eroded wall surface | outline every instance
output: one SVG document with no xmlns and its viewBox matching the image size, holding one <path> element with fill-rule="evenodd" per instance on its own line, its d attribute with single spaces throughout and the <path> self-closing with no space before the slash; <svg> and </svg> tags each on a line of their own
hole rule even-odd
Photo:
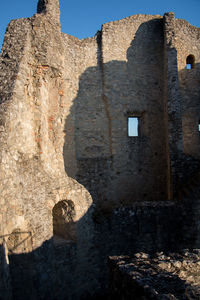
<svg viewBox="0 0 200 300">
<path fill-rule="evenodd" d="M 51 18 L 42 14 L 38 14 L 30 19 L 13 20 L 8 26 L 1 55 L 1 131 L 1 216 L 0 239 L 2 244 L 6 245 L 9 256 L 8 260 L 5 264 L 11 270 L 8 274 L 11 278 L 14 299 L 37 299 L 47 297 L 51 299 L 53 291 L 52 283 L 56 276 L 54 262 L 53 217 L 52 212 L 55 205 L 61 201 L 70 201 L 73 205 L 73 217 L 71 227 L 76 227 L 77 242 L 74 256 L 75 266 L 77 266 L 81 275 L 86 263 L 81 257 L 89 257 L 90 240 L 92 235 L 89 231 L 93 228 L 89 224 L 92 200 L 87 190 L 76 181 L 66 175 L 64 167 L 63 154 L 65 118 L 66 114 L 63 107 L 64 83 L 63 69 L 64 65 L 64 48 L 60 31 L 60 25 L 57 21 L 57 15 Z M 72 263 L 71 260 L 65 263 L 70 276 L 69 267 Z M 74 279 L 70 277 L 69 284 Z M 65 241 L 71 245 L 71 241 Z M 62 218 L 62 209 L 60 213 Z"/>
<path fill-rule="evenodd" d="M 178 69 L 180 89 L 181 96 L 182 102 L 182 116 L 183 134 L 184 150 L 185 154 L 189 155 L 195 158 L 199 159 L 199 129 L 200 107 L 199 101 L 200 89 L 200 48 L 199 44 L 200 34 L 200 30 L 189 24 L 184 20 L 176 20 L 176 37 L 177 51 Z M 187 57 L 190 55 L 194 56 L 194 66 L 190 69 L 186 69 Z"/>
<path fill-rule="evenodd" d="M 179 70 L 179 76 L 182 98 L 176 99 L 178 84 L 176 50 L 180 61 L 181 46 L 171 53 L 170 38 L 174 35 L 175 25 L 164 26 L 163 17 L 138 15 L 103 25 L 101 31 L 93 38 L 81 40 L 60 32 L 59 13 L 59 4 L 57 0 L 40 0 L 37 13 L 33 18 L 12 21 L 7 30 L 1 55 L 0 69 L 1 115 L 0 123 L 1 187 L 0 241 L 2 245 L 2 271 L 8 279 L 1 289 L 8 293 L 8 285 L 13 287 L 8 297 L 15 299 L 71 299 L 90 298 L 105 295 L 107 272 L 105 268 L 108 255 L 119 255 L 143 250 L 153 252 L 158 250 L 194 246 L 199 246 L 199 206 L 198 187 L 185 186 L 186 190 L 185 202 L 179 204 L 167 201 L 172 180 L 171 168 L 178 169 L 180 160 L 176 158 L 177 145 L 181 145 L 179 150 L 182 154 L 181 104 L 183 109 L 183 115 L 190 100 Z M 128 117 L 137 117 L 139 121 L 139 137 L 128 137 Z M 198 159 L 197 150 L 189 150 L 189 139 L 184 138 L 184 151 Z M 198 88 L 195 84 L 194 108 L 197 108 Z M 177 30 L 181 41 L 183 35 L 182 31 Z M 178 27 L 182 21 L 172 21 Z M 173 119 L 175 108 L 177 108 L 176 120 Z M 179 128 L 175 128 L 172 124 L 178 124 Z M 194 40 L 197 32 L 194 28 Z"/>
<path fill-rule="evenodd" d="M 192 253 L 187 250 L 183 250 L 179 253 L 167 253 L 159 252 L 152 257 L 145 253 L 138 253 L 131 258 L 127 256 L 109 257 L 110 283 L 110 299 L 114 299 L 118 298 L 125 299 L 129 299 L 133 296 L 139 300 L 142 299 L 149 299 L 153 298 L 158 299 L 162 298 L 178 300 L 179 299 L 190 299 L 193 297 L 198 299 L 200 294 L 199 267 L 198 263 L 199 257 L 199 250 L 197 249 Z"/>
<path fill-rule="evenodd" d="M 64 156 L 67 174 L 75 178 L 89 190 L 93 197 L 94 202 L 101 206 L 112 206 L 144 200 L 163 200 L 167 198 L 166 161 L 166 144 L 164 107 L 163 84 L 164 86 L 163 57 L 163 19 L 158 16 L 146 16 L 138 15 L 119 21 L 103 25 L 102 31 L 98 33 L 96 39 L 80 42 L 74 46 L 70 42 L 67 49 L 70 47 L 72 54 L 66 52 L 66 72 L 70 73 L 70 86 L 73 86 L 78 78 L 78 90 L 73 100 L 70 95 L 71 106 L 66 122 L 67 129 Z M 128 117 L 134 117 L 139 118 L 139 137 L 128 137 Z M 71 62 L 73 55 L 73 71 Z"/>
</svg>

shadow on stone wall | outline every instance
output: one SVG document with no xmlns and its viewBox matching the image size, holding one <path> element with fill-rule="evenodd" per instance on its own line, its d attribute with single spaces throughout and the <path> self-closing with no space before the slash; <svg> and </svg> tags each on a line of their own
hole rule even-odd
<svg viewBox="0 0 200 300">
<path fill-rule="evenodd" d="M 99 45 L 99 52 L 97 56 L 98 67 L 90 67 L 80 76 L 78 93 L 74 100 L 68 117 L 65 123 L 66 138 L 63 151 L 66 174 L 74 178 L 88 190 L 92 196 L 95 206 L 94 218 L 100 219 L 112 215 L 112 209 L 126 205 L 130 206 L 136 201 L 166 201 L 167 179 L 167 151 L 165 147 L 168 142 L 168 138 L 164 133 L 168 132 L 165 127 L 164 98 L 164 86 L 165 82 L 163 60 L 164 62 L 163 43 L 164 43 L 162 21 L 156 19 L 142 24 L 136 33 L 135 37 L 127 51 L 127 62 L 121 61 L 110 61 L 104 64 L 102 62 L 102 53 L 101 36 L 97 36 L 97 41 Z M 182 221 L 184 232 L 179 231 L 182 241 L 181 246 L 195 245 L 198 238 L 198 216 L 196 212 L 199 205 L 200 160 L 191 153 L 186 154 L 181 151 L 180 155 L 175 155 L 174 159 L 178 167 L 176 182 L 178 189 L 176 200 L 182 201 L 182 211 L 188 211 Z M 146 116 L 142 119 L 141 134 L 140 139 L 128 139 L 126 130 L 128 113 L 137 115 L 142 113 Z M 184 70 L 179 71 L 179 84 L 181 88 L 181 80 L 189 70 Z M 195 81 L 194 76 L 199 76 L 199 67 L 197 64 L 192 81 Z M 186 106 L 180 87 L 180 95 L 182 102 L 182 110 Z M 194 109 L 200 111 L 199 104 L 195 103 Z M 73 136 L 68 133 L 73 126 Z M 192 88 L 190 88 L 190 102 L 191 104 Z M 196 132 L 199 136 L 198 129 L 196 125 Z M 180 203 L 176 202 L 177 210 Z M 188 236 L 184 240 L 183 235 Z M 195 89 L 194 93 L 199 95 Z M 193 123 L 197 122 L 193 118 Z"/>
<path fill-rule="evenodd" d="M 51 300 L 60 299 L 107 299 L 108 278 L 107 259 L 109 255 L 132 255 L 137 252 L 153 253 L 163 251 L 178 251 L 184 247 L 188 246 L 184 233 L 184 216 L 187 220 L 187 212 L 182 209 L 181 205 L 177 206 L 168 203 L 161 205 L 154 203 L 150 204 L 136 205 L 131 208 L 127 208 L 115 210 L 109 217 L 93 215 L 92 221 L 91 216 L 86 214 L 77 224 L 77 241 L 74 243 L 68 242 L 55 246 L 53 238 L 44 242 L 40 247 L 29 253 L 25 253 L 17 254 L 13 253 L 9 255 L 8 276 L 8 282 L 11 282 L 13 296 L 12 300 L 25 300 L 47 299 Z M 7 285 L 1 287 L 2 291 L 2 300 L 9 299 L 3 296 L 7 291 Z M 169 273 L 171 280 L 173 280 L 173 275 Z"/>
<path fill-rule="evenodd" d="M 200 87 L 199 83 L 200 77 L 200 63 L 196 63 L 192 69 L 184 69 L 179 72 L 179 81 L 180 91 L 181 97 L 185 100 L 182 103 L 182 116 L 183 136 L 184 152 L 188 155 L 192 156 L 194 159 L 199 160 L 200 158 L 199 127 L 200 113 Z"/>
<path fill-rule="evenodd" d="M 126 256 L 110 257 L 108 263 L 109 269 L 110 299 L 121 299 L 128 300 L 134 298 L 139 300 L 158 299 L 183 299 L 188 300 L 195 299 L 199 299 L 199 292 L 198 279 L 199 269 L 198 265 L 199 255 L 199 250 L 194 251 L 192 254 L 187 251 L 185 250 L 178 253 L 156 253 L 156 255 L 152 257 L 143 253 L 139 253 L 131 257 Z M 190 277 L 187 272 L 191 273 L 192 268 L 192 282 L 187 279 Z M 185 281 L 183 278 L 182 274 L 184 274 Z"/>
<path fill-rule="evenodd" d="M 164 105 L 163 88 L 164 84 L 163 61 L 163 44 L 162 19 L 156 19 L 142 24 L 138 29 L 134 39 L 127 51 L 127 61 L 110 61 L 103 64 L 101 36 L 96 36 L 99 47 L 99 52 L 97 56 L 97 67 L 89 67 L 79 78 L 79 90 L 70 110 L 70 114 L 66 120 L 65 127 L 66 134 L 63 152 L 66 172 L 69 176 L 74 178 L 88 189 L 96 205 L 108 208 L 132 203 L 136 201 L 155 201 L 167 199 L 166 156 L 166 138 L 165 134 L 160 135 L 160 131 L 165 132 L 164 115 Z M 128 116 L 135 116 L 140 118 L 140 137 L 128 138 Z"/>
<path fill-rule="evenodd" d="M 99 264 L 98 276 L 104 274 L 99 282 L 105 283 L 106 256 L 111 255 L 130 254 L 140 251 L 152 252 L 161 251 L 177 251 L 183 248 L 199 247 L 199 205 L 200 194 L 198 190 L 199 180 L 196 186 L 187 185 L 190 179 L 195 177 L 200 169 L 200 161 L 191 154 L 182 153 L 177 160 L 181 176 L 177 181 L 181 202 L 169 202 L 161 201 L 156 204 L 152 202 L 138 203 L 133 204 L 138 198 L 141 202 L 149 200 L 167 200 L 166 185 L 167 152 L 164 146 L 169 142 L 165 134 L 164 96 L 163 37 L 161 21 L 152 20 L 141 25 L 127 52 L 127 63 L 123 61 L 112 61 L 102 64 L 101 36 L 97 38 L 99 44 L 98 63 L 97 67 L 90 67 L 80 76 L 79 89 L 65 124 L 66 137 L 63 151 L 66 173 L 85 186 L 92 196 L 96 208 L 93 213 L 94 228 L 95 232 L 93 242 L 95 246 L 93 253 Z M 128 124 L 122 120 L 121 115 L 126 120 L 128 113 L 138 115 L 142 113 L 148 114 L 149 109 L 152 115 L 149 121 L 147 116 L 143 121 L 142 134 L 140 142 L 135 139 L 127 143 L 127 149 L 122 147 L 124 140 L 120 138 L 120 143 L 116 142 L 120 135 L 117 129 L 121 130 Z M 150 28 L 161 35 L 159 42 L 146 34 L 146 30 Z M 148 191 L 144 191 L 146 186 L 150 187 L 156 199 Z M 122 201 L 114 203 L 115 197 L 121 197 Z M 73 126 L 74 135 L 67 134 Z M 125 159 L 119 167 L 119 159 Z M 155 22 L 159 23 L 158 29 L 154 26 Z M 146 48 L 150 54 L 146 56 Z M 185 196 L 184 188 L 188 189 Z M 181 70 L 180 76 L 186 70 Z M 150 123 L 154 117 L 154 124 Z M 143 39 L 144 45 L 140 46 Z"/>
<path fill-rule="evenodd" d="M 141 196 L 140 200 L 148 200 L 148 194 L 144 195 L 145 186 L 143 175 L 147 177 L 146 185 L 151 187 L 155 195 L 159 191 L 166 188 L 165 175 L 162 170 L 166 167 L 166 153 L 164 147 L 166 137 L 159 139 L 158 144 L 147 136 L 148 128 L 148 119 L 144 121 L 143 136 L 140 144 L 136 141 L 128 143 L 127 150 L 123 148 L 121 142 L 116 144 L 111 134 L 113 124 L 110 120 L 118 120 L 118 114 L 123 112 L 123 120 L 127 120 L 127 112 L 134 113 L 140 113 L 147 110 L 147 100 L 144 91 L 149 86 L 155 86 L 149 94 L 150 106 L 154 105 L 157 110 L 155 113 L 157 120 L 152 130 L 159 135 L 162 127 L 164 133 L 164 104 L 161 96 L 164 80 L 161 75 L 162 65 L 155 62 L 163 56 L 157 57 L 155 49 L 159 45 L 152 38 L 148 39 L 149 43 L 145 39 L 143 28 L 155 28 L 150 21 L 142 25 L 138 32 L 127 53 L 128 62 L 118 61 L 112 61 L 102 65 L 102 56 L 98 54 L 98 66 L 89 68 L 80 76 L 79 91 L 71 109 L 71 113 L 66 122 L 66 136 L 64 148 L 64 156 L 66 173 L 76 179 L 88 189 L 96 206 L 106 201 L 107 207 L 100 212 L 91 208 L 76 225 L 77 231 L 77 241 L 73 243 L 67 243 L 56 247 L 53 242 L 53 238 L 44 242 L 40 247 L 29 253 L 9 255 L 9 269 L 13 290 L 13 299 L 18 300 L 53 299 L 100 299 L 105 298 L 107 286 L 107 271 L 106 264 L 108 255 L 131 255 L 136 252 L 177 251 L 182 248 L 193 247 L 196 242 L 196 234 L 195 230 L 197 215 L 194 214 L 195 207 L 192 200 L 189 204 L 160 201 L 156 203 L 154 202 L 132 203 L 127 207 L 121 205 L 108 207 L 115 194 L 114 188 L 124 190 L 123 196 L 134 202 L 135 198 Z M 141 38 L 145 40 L 144 46 L 150 48 L 150 63 L 156 74 L 156 79 L 145 65 L 143 49 L 137 48 Z M 70 172 L 70 165 L 75 165 L 74 156 L 77 160 L 77 173 Z M 125 160 L 119 170 L 118 162 L 119 156 L 124 156 Z M 74 135 L 67 135 L 69 125 L 74 127 Z M 136 194 L 135 186 L 144 194 Z M 68 146 L 74 143 L 71 153 Z M 114 159 L 114 151 L 120 150 Z M 137 57 L 138 67 L 133 62 Z M 112 105 L 112 111 L 108 109 L 108 105 Z M 154 184 L 150 181 L 152 177 L 155 179 Z M 114 101 L 108 104 L 108 98 Z M 160 150 L 160 155 L 158 155 L 157 145 Z M 145 166 L 140 167 L 145 159 Z M 137 160 L 133 157 L 137 153 Z M 120 102 L 119 108 L 116 99 Z M 136 89 L 137 84 L 141 87 Z M 145 81 L 140 82 L 144 77 Z"/>
<path fill-rule="evenodd" d="M 91 214 L 90 209 L 76 224 L 77 241 L 65 240 L 61 237 L 62 242 L 58 244 L 57 236 L 45 241 L 41 246 L 34 250 L 27 253 L 21 253 L 23 250 L 23 240 L 13 246 L 15 247 L 8 250 L 8 256 L 9 266 L 6 262 L 6 256 L 1 256 L 0 264 L 8 267 L 6 268 L 0 268 L 0 273 L 2 270 L 5 280 L 0 282 L 2 300 L 8 299 L 15 300 L 25 300 L 47 299 L 51 300 L 56 299 L 81 299 L 81 295 L 85 299 L 95 293 L 94 288 L 96 286 L 98 290 L 98 281 L 95 276 L 97 271 L 98 266 L 95 265 L 92 250 L 94 246 L 92 243 L 92 235 Z M 7 298 L 7 285 L 10 280 L 12 288 L 13 297 Z M 6 248 L 10 247 L 8 242 L 5 243 Z M 37 240 L 37 233 L 33 238 Z M 7 236 L 1 238 L 7 239 Z M 8 275 L 5 279 L 5 273 Z"/>
<path fill-rule="evenodd" d="M 137 252 L 141 251 L 151 253 L 164 250 L 173 251 L 177 251 L 181 244 L 188 245 L 182 239 L 184 235 L 182 231 L 183 227 L 184 215 L 181 206 L 177 207 L 169 203 L 161 205 L 155 203 L 149 204 L 137 205 L 131 208 L 127 208 L 115 210 L 112 215 L 108 216 L 90 215 L 90 210 L 77 224 L 77 239 L 76 243 L 65 243 L 55 246 L 53 238 L 44 242 L 40 247 L 29 253 L 17 254 L 13 253 L 9 255 L 9 271 L 11 280 L 13 295 L 13 299 L 18 300 L 28 299 L 32 300 L 39 299 L 102 299 L 106 297 L 107 285 L 107 259 L 108 255 L 132 255 Z"/>
</svg>

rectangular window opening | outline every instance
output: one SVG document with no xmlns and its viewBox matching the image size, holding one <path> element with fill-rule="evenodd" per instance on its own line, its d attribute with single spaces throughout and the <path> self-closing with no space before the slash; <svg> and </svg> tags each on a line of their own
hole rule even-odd
<svg viewBox="0 0 200 300">
<path fill-rule="evenodd" d="M 199 119 L 198 128 L 199 133 L 200 131 L 200 121 Z"/>
<path fill-rule="evenodd" d="M 131 137 L 138 137 L 139 135 L 138 126 L 139 122 L 139 118 L 137 117 L 128 117 L 128 136 Z"/>
</svg>

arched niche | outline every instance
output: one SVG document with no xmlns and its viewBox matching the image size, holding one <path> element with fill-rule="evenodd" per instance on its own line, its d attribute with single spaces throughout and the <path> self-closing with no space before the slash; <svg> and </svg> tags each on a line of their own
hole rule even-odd
<svg viewBox="0 0 200 300">
<path fill-rule="evenodd" d="M 191 54 L 187 56 L 186 61 L 186 69 L 193 69 L 195 66 L 195 56 Z"/>
<path fill-rule="evenodd" d="M 62 200 L 55 205 L 52 212 L 53 220 L 53 231 L 54 243 L 57 244 L 62 244 L 68 242 L 75 242 L 77 237 L 76 235 L 75 208 L 73 201 L 69 200 Z"/>
</svg>

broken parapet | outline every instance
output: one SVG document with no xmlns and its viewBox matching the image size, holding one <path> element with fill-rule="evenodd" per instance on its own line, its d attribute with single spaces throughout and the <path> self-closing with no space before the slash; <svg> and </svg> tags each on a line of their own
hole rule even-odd
<svg viewBox="0 0 200 300">
<path fill-rule="evenodd" d="M 165 254 L 161 252 L 153 256 L 151 256 L 145 253 L 137 253 L 132 258 L 128 256 L 114 256 L 109 258 L 109 262 L 110 284 L 110 299 L 118 299 L 131 300 L 129 299 L 145 300 L 149 299 L 160 300 L 200 299 L 200 249 L 196 249 L 191 252 L 184 250 L 180 253 Z"/>
</svg>

